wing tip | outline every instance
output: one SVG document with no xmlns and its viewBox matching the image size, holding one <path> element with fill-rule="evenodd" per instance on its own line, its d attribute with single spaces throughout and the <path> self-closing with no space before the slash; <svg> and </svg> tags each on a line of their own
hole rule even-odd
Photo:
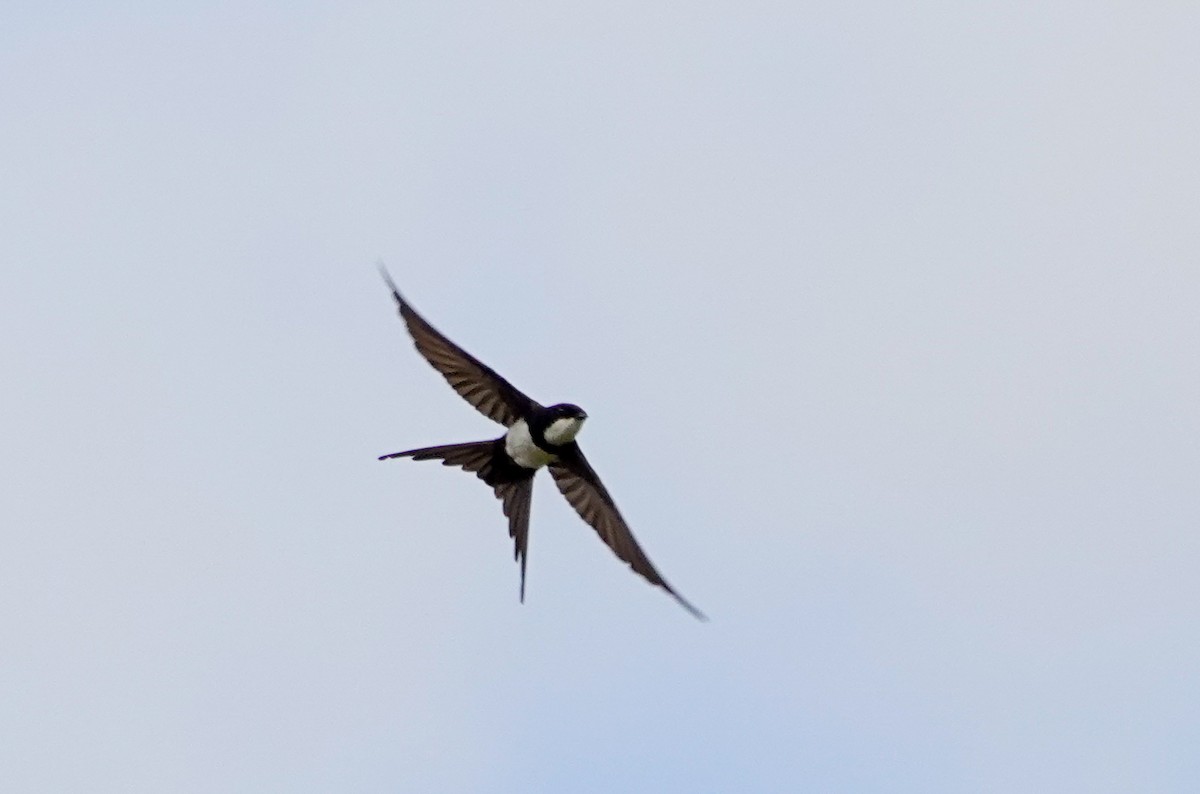
<svg viewBox="0 0 1200 794">
<path fill-rule="evenodd" d="M 709 617 L 669 587 L 666 587 L 667 592 L 671 594 L 676 601 L 694 617 L 698 620 L 705 623 L 710 622 Z"/>
<path fill-rule="evenodd" d="M 381 276 L 390 289 L 394 292 L 397 292 L 396 286 L 383 260 L 379 258 L 376 262 L 376 266 Z"/>
<path fill-rule="evenodd" d="M 408 308 L 407 302 L 403 297 L 382 260 L 381 258 L 376 263 L 379 272 L 385 283 L 392 294 L 399 307 L 402 309 Z"/>
</svg>

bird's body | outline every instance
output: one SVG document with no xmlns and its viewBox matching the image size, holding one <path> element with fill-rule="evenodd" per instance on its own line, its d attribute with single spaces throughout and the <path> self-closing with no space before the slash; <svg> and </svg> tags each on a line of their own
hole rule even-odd
<svg viewBox="0 0 1200 794">
<path fill-rule="evenodd" d="M 534 471 L 557 459 L 563 445 L 573 442 L 587 415 L 575 406 L 563 404 L 546 409 L 540 416 L 535 415 L 529 419 L 520 419 L 511 426 L 505 436 L 505 452 L 516 464 Z"/>
<path fill-rule="evenodd" d="M 516 463 L 520 466 L 535 471 L 556 459 L 555 451 L 539 445 L 534 439 L 528 423 L 524 420 L 520 420 L 509 429 L 504 438 L 504 449 L 506 454 Z"/>
<path fill-rule="evenodd" d="M 444 465 L 462 467 L 492 487 L 502 504 L 521 569 L 521 597 L 523 601 L 528 547 L 528 531 L 533 477 L 540 468 L 548 467 L 555 483 L 580 516 L 591 525 L 616 555 L 653 584 L 662 587 L 699 619 L 705 616 L 673 590 L 661 576 L 641 550 L 609 494 L 574 440 L 588 415 L 575 404 L 563 403 L 544 407 L 522 393 L 496 373 L 442 335 L 412 309 L 384 271 L 385 278 L 418 351 L 436 368 L 459 394 L 482 413 L 506 427 L 506 434 L 491 440 L 427 447 L 384 455 L 381 460 L 408 456 L 416 460 L 440 459 Z"/>
</svg>

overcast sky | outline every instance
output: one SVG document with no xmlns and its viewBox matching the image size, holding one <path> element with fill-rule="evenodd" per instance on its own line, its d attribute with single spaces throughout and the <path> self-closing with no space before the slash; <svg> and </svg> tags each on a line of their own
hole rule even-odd
<svg viewBox="0 0 1200 794">
<path fill-rule="evenodd" d="M 0 480 L 0 778 L 9 792 L 1195 792 L 1200 766 L 1200 11 L 1189 3 L 230 3 L 16 3 L 0 10 Z M 542 402 L 579 402 L 592 416 L 579 439 L 658 568 L 713 620 L 703 625 L 617 562 L 544 478 L 535 489 L 526 604 L 502 514 L 489 489 L 460 471 L 375 457 L 398 449 L 498 435 L 414 352 L 374 266 L 380 259 L 432 323 Z"/>
</svg>

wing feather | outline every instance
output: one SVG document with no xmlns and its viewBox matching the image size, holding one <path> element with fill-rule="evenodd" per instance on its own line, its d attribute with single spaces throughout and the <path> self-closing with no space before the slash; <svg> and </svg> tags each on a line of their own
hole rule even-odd
<svg viewBox="0 0 1200 794">
<path fill-rule="evenodd" d="M 708 620 L 702 613 L 674 590 L 656 569 L 642 550 L 608 492 L 576 443 L 571 442 L 548 467 L 559 490 L 584 521 L 590 525 L 616 556 L 651 583 L 663 588 L 698 619 Z"/>
<path fill-rule="evenodd" d="M 408 450 L 380 456 L 380 460 L 410 457 L 416 460 L 440 460 L 443 465 L 459 467 L 477 476 L 492 487 L 496 497 L 500 499 L 504 515 L 509 518 L 509 531 L 514 543 L 514 558 L 519 562 L 521 575 L 520 598 L 524 601 L 526 569 L 527 564 L 530 511 L 533 479 L 532 472 L 514 478 L 510 463 L 508 468 L 497 468 L 497 450 L 503 439 L 444 445 Z"/>
<path fill-rule="evenodd" d="M 444 336 L 415 311 L 402 296 L 386 271 L 381 268 L 381 272 L 391 291 L 416 348 L 434 368 L 438 370 L 458 394 L 487 417 L 505 426 L 510 426 L 536 406 L 535 402 L 492 369 L 475 358 Z"/>
</svg>

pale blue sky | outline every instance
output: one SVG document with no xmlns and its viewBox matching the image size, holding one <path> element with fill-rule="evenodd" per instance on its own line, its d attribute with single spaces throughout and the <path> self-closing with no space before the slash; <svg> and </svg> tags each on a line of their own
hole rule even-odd
<svg viewBox="0 0 1200 794">
<path fill-rule="evenodd" d="M 14 4 L 0 11 L 0 359 L 4 375 L 0 585 L 0 774 L 7 791 L 178 792 L 1194 792 L 1200 780 L 1200 224 L 1200 11 L 1185 4 L 424 3 Z M 496 434 L 412 350 L 374 266 L 379 258 L 431 321 L 542 402 L 577 401 L 592 417 L 580 439 L 660 570 L 713 620 L 703 625 L 615 561 L 545 481 L 535 491 L 526 605 L 498 504 L 478 481 L 431 464 L 375 461 L 380 452 Z"/>
</svg>

